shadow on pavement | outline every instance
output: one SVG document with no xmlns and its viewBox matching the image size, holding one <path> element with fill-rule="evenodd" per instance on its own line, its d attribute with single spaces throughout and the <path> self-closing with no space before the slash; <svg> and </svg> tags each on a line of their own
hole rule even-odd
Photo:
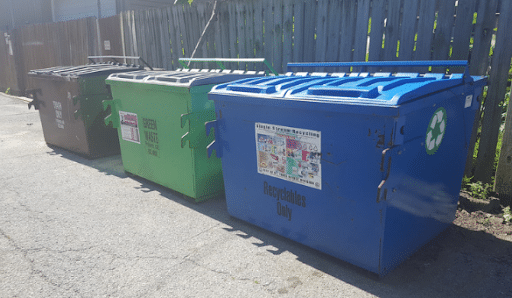
<svg viewBox="0 0 512 298">
<path fill-rule="evenodd" d="M 484 232 L 473 231 L 453 225 L 435 238 L 386 276 L 380 278 L 375 274 L 273 233 L 230 216 L 227 211 L 225 197 L 222 195 L 198 204 L 191 198 L 142 178 L 124 172 L 120 155 L 90 160 L 54 146 L 50 146 L 53 150 L 50 155 L 58 155 L 78 163 L 94 168 L 103 173 L 123 178 L 129 177 L 141 183 L 138 189 L 144 192 L 158 191 L 162 196 L 205 215 L 229 226 L 225 230 L 249 241 L 253 241 L 253 245 L 260 247 L 268 247 L 267 251 L 275 255 L 289 252 L 295 255 L 299 261 L 316 269 L 322 273 L 338 279 L 379 297 L 401 297 L 405 296 L 424 297 L 512 297 L 512 242 L 500 239 Z M 257 241 L 249 240 L 253 236 Z"/>
<path fill-rule="evenodd" d="M 124 171 L 121 159 L 121 155 L 116 155 L 94 159 L 90 159 L 86 157 L 59 147 L 49 144 L 46 145 L 54 151 L 48 152 L 49 155 L 60 156 L 67 159 L 96 169 L 100 172 L 104 173 L 108 175 L 113 175 L 122 178 L 127 178 L 128 176 Z"/>
</svg>

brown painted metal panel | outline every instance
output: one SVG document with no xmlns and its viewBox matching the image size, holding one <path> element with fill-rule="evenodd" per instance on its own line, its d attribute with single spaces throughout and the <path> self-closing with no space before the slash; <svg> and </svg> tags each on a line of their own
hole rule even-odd
<svg viewBox="0 0 512 298">
<path fill-rule="evenodd" d="M 86 130 L 84 122 L 81 118 L 75 119 L 74 112 L 80 108 L 80 103 L 73 105 L 73 98 L 79 96 L 79 85 L 77 79 L 68 82 L 64 80 L 56 80 L 51 78 L 37 77 L 33 77 L 32 80 L 39 92 L 35 95 L 37 99 L 39 107 L 39 113 L 46 143 L 60 147 L 84 155 L 90 155 L 91 151 L 87 142 Z"/>
</svg>

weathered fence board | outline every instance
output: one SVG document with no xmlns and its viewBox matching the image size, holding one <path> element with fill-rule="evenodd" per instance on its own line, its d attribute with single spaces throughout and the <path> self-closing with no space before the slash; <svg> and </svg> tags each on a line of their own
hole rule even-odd
<svg viewBox="0 0 512 298">
<path fill-rule="evenodd" d="M 384 25 L 386 2 L 384 1 L 372 1 L 371 14 L 370 40 L 368 49 L 369 51 L 368 61 L 377 61 L 381 60 L 382 42 L 383 35 L 384 31 Z"/>
<path fill-rule="evenodd" d="M 403 11 L 408 12 L 403 14 L 403 17 L 401 27 L 400 43 L 399 50 L 399 55 L 398 59 L 405 61 L 413 60 L 414 47 L 415 43 L 415 35 L 417 28 L 417 14 L 419 6 L 419 0 L 410 0 L 404 2 Z"/>
<path fill-rule="evenodd" d="M 432 35 L 435 17 L 435 7 L 432 3 L 432 1 L 421 1 L 420 5 L 417 36 L 416 49 L 414 57 L 415 60 L 430 60 L 431 58 Z"/>
<path fill-rule="evenodd" d="M 341 26 L 340 13 L 342 9 L 342 1 L 336 1 L 331 3 L 330 7 L 325 6 L 323 9 L 327 12 L 326 29 L 324 30 L 328 31 L 327 40 L 325 41 L 326 47 L 325 57 L 321 60 L 317 59 L 317 61 L 337 61 L 338 59 L 339 48 L 338 46 L 340 42 L 340 30 Z M 327 71 L 332 71 L 332 69 L 327 69 Z M 317 41 L 317 48 L 319 44 Z M 321 8 L 319 5 L 319 9 Z"/>
<path fill-rule="evenodd" d="M 456 17 L 455 21 L 452 47 L 452 51 L 451 60 L 468 60 L 469 52 L 469 46 L 472 31 L 473 27 L 472 24 L 473 18 L 473 14 L 476 8 L 476 0 L 468 0 L 464 1 L 459 1 L 456 13 Z"/>
<path fill-rule="evenodd" d="M 508 104 L 506 120 L 502 142 L 501 154 L 500 155 L 496 172 L 495 186 L 495 190 L 500 196 L 509 206 L 512 202 L 512 108 L 510 104 Z"/>
<path fill-rule="evenodd" d="M 0 91 L 4 92 L 8 88 L 10 88 L 9 92 L 18 94 L 22 89 L 18 84 L 18 74 L 16 68 L 16 63 L 15 59 L 16 57 L 14 54 L 16 50 L 16 36 L 19 31 L 14 31 L 9 34 L 5 31 L 6 36 L 0 31 L 1 38 L 0 43 Z"/>
<path fill-rule="evenodd" d="M 397 59 L 397 46 L 399 39 L 400 20 L 400 16 L 401 0 L 389 0 L 388 5 L 388 10 L 387 15 L 388 15 L 384 32 L 385 32 L 384 51 L 383 56 L 385 61 L 391 61 Z"/>
<path fill-rule="evenodd" d="M 328 37 L 328 23 L 329 1 L 327 0 L 318 0 L 317 10 L 316 25 L 316 42 L 315 61 L 326 61 L 326 56 Z M 330 47 L 333 51 L 337 48 L 332 46 Z M 322 71 L 324 69 L 318 69 L 318 71 Z M 332 19 L 332 13 L 331 16 Z"/>
<path fill-rule="evenodd" d="M 353 49 L 353 61 L 365 61 L 366 57 L 367 40 L 368 28 L 369 15 L 370 5 L 370 0 L 359 0 L 357 3 L 357 9 L 355 29 L 355 37 Z"/>
<path fill-rule="evenodd" d="M 480 74 L 487 73 L 487 69 L 489 64 L 489 57 L 490 45 L 492 38 L 493 28 L 495 28 L 496 20 L 496 13 L 498 2 L 497 0 L 488 0 L 484 1 L 479 1 L 479 5 L 477 13 L 477 17 L 474 32 L 474 41 L 471 53 L 471 58 L 470 62 L 471 66 L 470 73 L 475 75 Z"/>
<path fill-rule="evenodd" d="M 221 57 L 226 58 L 232 57 L 230 54 L 229 32 L 229 16 L 226 5 L 225 6 L 223 2 L 219 3 L 221 5 L 219 9 L 220 14 L 219 15 L 221 26 L 221 32 L 222 52 L 223 53 Z M 263 45 L 262 48 L 263 50 Z"/>
<path fill-rule="evenodd" d="M 298 46 L 302 46 L 304 50 L 303 61 L 307 62 L 314 61 L 315 47 L 315 28 L 311 25 L 316 23 L 316 12 L 317 6 L 314 1 L 304 0 L 303 4 L 304 6 L 304 14 L 302 15 L 304 19 L 303 26 L 303 45 L 299 44 Z M 270 57 L 266 56 L 267 60 Z M 307 18 L 307 22 L 305 21 Z"/>
<path fill-rule="evenodd" d="M 274 0 L 274 24 L 273 22 L 274 28 L 274 41 L 272 46 L 274 50 L 274 57 L 273 61 L 274 63 L 274 67 L 278 72 L 282 72 L 282 66 L 283 44 L 282 40 L 283 36 L 283 32 L 282 28 L 283 22 L 283 0 Z"/>
<path fill-rule="evenodd" d="M 455 0 L 443 0 L 439 2 L 439 8 L 435 31 L 433 41 L 432 60 L 447 60 L 449 57 L 450 46 L 452 35 L 452 31 L 454 23 L 454 18 Z M 433 72 L 444 72 L 446 68 L 433 68 Z"/>
<path fill-rule="evenodd" d="M 236 6 L 231 3 L 230 2 L 228 6 L 229 20 L 229 41 L 230 53 L 230 57 L 237 58 L 238 56 L 237 34 L 236 13 L 235 15 L 236 10 L 235 7 Z M 236 68 L 237 66 L 235 64 L 231 63 L 231 64 L 227 66 L 231 68 Z M 273 43 L 273 41 L 269 41 L 269 45 Z M 271 49 L 269 46 L 268 48 L 269 52 Z"/>
<path fill-rule="evenodd" d="M 264 17 L 262 1 L 254 1 L 254 37 L 255 57 L 261 58 L 264 57 L 264 53 L 263 49 L 264 49 L 263 22 Z M 255 67 L 256 70 L 264 70 L 265 66 L 261 64 L 257 64 Z"/>
<path fill-rule="evenodd" d="M 342 8 L 340 15 L 342 18 L 340 28 L 340 38 L 338 58 L 339 61 L 346 62 L 352 61 L 353 49 L 352 45 L 354 38 L 355 31 L 353 30 L 355 25 L 356 7 L 356 2 L 348 0 L 343 1 Z M 348 71 L 348 68 L 342 68 L 341 71 Z"/>
<path fill-rule="evenodd" d="M 501 119 L 501 108 L 500 104 L 503 101 L 506 91 L 508 76 L 512 54 L 512 22 L 512 15 L 504 12 L 512 12 L 512 1 L 506 1 L 501 3 L 501 12 L 498 23 L 498 28 L 496 38 L 496 47 L 493 53 L 491 68 L 489 75 L 490 83 L 486 100 L 484 102 L 484 117 L 482 121 L 481 137 L 477 159 L 477 164 L 474 177 L 480 181 L 489 183 L 493 174 L 493 169 Z"/>
<path fill-rule="evenodd" d="M 283 57 L 281 67 L 282 71 L 285 71 L 287 63 L 292 62 L 292 52 L 293 30 L 293 4 L 294 0 L 284 0 L 283 7 L 283 20 L 282 24 L 283 34 Z"/>
<path fill-rule="evenodd" d="M 293 13 L 294 17 L 294 21 L 293 54 L 293 62 L 299 62 L 303 61 L 304 51 L 304 1 L 294 1 L 294 11 Z M 257 1 L 260 3 L 262 1 Z"/>
</svg>

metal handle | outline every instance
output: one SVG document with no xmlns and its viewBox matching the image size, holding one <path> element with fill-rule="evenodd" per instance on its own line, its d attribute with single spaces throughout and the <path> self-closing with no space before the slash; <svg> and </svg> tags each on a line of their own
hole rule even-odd
<svg viewBox="0 0 512 298">
<path fill-rule="evenodd" d="M 104 111 L 107 111 L 110 106 L 111 114 L 105 117 L 104 120 L 105 125 L 108 126 L 111 122 L 113 128 L 118 128 L 119 126 L 120 118 L 119 120 L 119 115 L 116 110 L 116 104 L 118 104 L 118 100 L 103 100 L 102 103 Z"/>
<path fill-rule="evenodd" d="M 102 59 L 107 58 L 119 63 L 116 59 L 128 59 L 139 60 L 151 70 L 153 70 L 153 68 L 144 60 L 139 56 L 115 56 L 110 55 L 106 56 L 88 56 L 88 59 L 92 62 L 94 63 L 94 59 Z"/>
<path fill-rule="evenodd" d="M 184 62 L 215 62 L 221 69 L 225 69 L 225 66 L 221 63 L 224 62 L 230 62 L 253 63 L 264 63 L 274 75 L 278 75 L 278 74 L 269 62 L 264 58 L 179 58 L 179 62 L 185 69 L 189 68 L 187 64 Z"/>
<path fill-rule="evenodd" d="M 44 106 L 44 102 L 39 100 L 38 101 L 37 94 L 42 94 L 42 90 L 40 89 L 34 89 L 32 90 L 28 90 L 26 91 L 27 93 L 32 95 L 33 98 L 31 102 L 28 103 L 28 109 L 30 110 L 32 106 L 33 106 L 35 110 L 39 110 L 40 106 L 40 105 Z"/>
<path fill-rule="evenodd" d="M 381 191 L 384 185 L 389 177 L 391 166 L 392 157 L 390 156 L 388 159 L 387 170 L 386 174 L 384 178 L 380 183 L 378 186 L 377 195 L 377 202 L 378 204 L 381 200 Z M 387 148 L 382 151 L 382 156 L 380 170 L 382 172 L 385 172 L 384 165 L 386 153 L 392 149 L 393 147 L 389 148 Z M 386 200 L 387 194 L 387 189 L 384 189 L 383 198 L 382 200 Z"/>
<path fill-rule="evenodd" d="M 364 68 L 369 67 L 420 67 L 424 66 L 443 67 L 467 67 L 468 65 L 467 61 L 461 60 L 435 60 L 431 61 L 425 60 L 419 61 L 379 61 L 357 62 L 326 62 L 304 63 L 287 63 L 287 71 L 290 72 L 292 67 L 336 67 L 360 67 Z"/>
</svg>

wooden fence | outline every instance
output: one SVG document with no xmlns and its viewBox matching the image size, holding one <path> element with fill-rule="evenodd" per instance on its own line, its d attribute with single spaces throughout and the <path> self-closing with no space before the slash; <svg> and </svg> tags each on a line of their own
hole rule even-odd
<svg viewBox="0 0 512 298">
<path fill-rule="evenodd" d="M 18 72 L 16 68 L 16 56 L 13 54 L 17 51 L 15 40 L 11 35 L 6 32 L 0 32 L 1 36 L 0 43 L 0 91 L 5 92 L 9 87 L 9 92 L 14 93 L 20 93 L 19 91 L 24 89 L 24 86 L 18 84 Z"/>
<path fill-rule="evenodd" d="M 500 104 L 504 99 L 512 51 L 512 1 L 505 0 L 265 0 L 247 0 L 243 1 L 219 1 L 206 40 L 199 48 L 195 57 L 208 57 L 243 58 L 266 57 L 278 72 L 285 72 L 287 62 L 391 60 L 469 60 L 472 75 L 489 75 L 490 83 L 483 109 L 482 130 L 477 161 L 473 168 L 471 161 L 465 173 L 487 183 L 492 175 L 494 158 L 500 123 Z M 30 69 L 53 66 L 86 63 L 86 55 L 113 54 L 140 56 L 155 68 L 174 69 L 179 67 L 178 58 L 190 57 L 212 13 L 214 3 L 198 3 L 191 5 L 175 5 L 165 9 L 125 12 L 112 18 L 97 20 L 92 18 L 62 23 L 27 26 L 19 30 L 22 40 L 23 74 Z M 264 69 L 263 65 L 245 64 L 234 64 L 227 67 L 251 70 Z M 473 155 L 473 144 L 468 159 Z M 478 137 L 474 132 L 472 143 Z M 196 67 L 208 67 L 206 63 Z M 413 69 L 422 72 L 428 69 Z M 27 80 L 27 89 L 32 85 Z"/>
</svg>

